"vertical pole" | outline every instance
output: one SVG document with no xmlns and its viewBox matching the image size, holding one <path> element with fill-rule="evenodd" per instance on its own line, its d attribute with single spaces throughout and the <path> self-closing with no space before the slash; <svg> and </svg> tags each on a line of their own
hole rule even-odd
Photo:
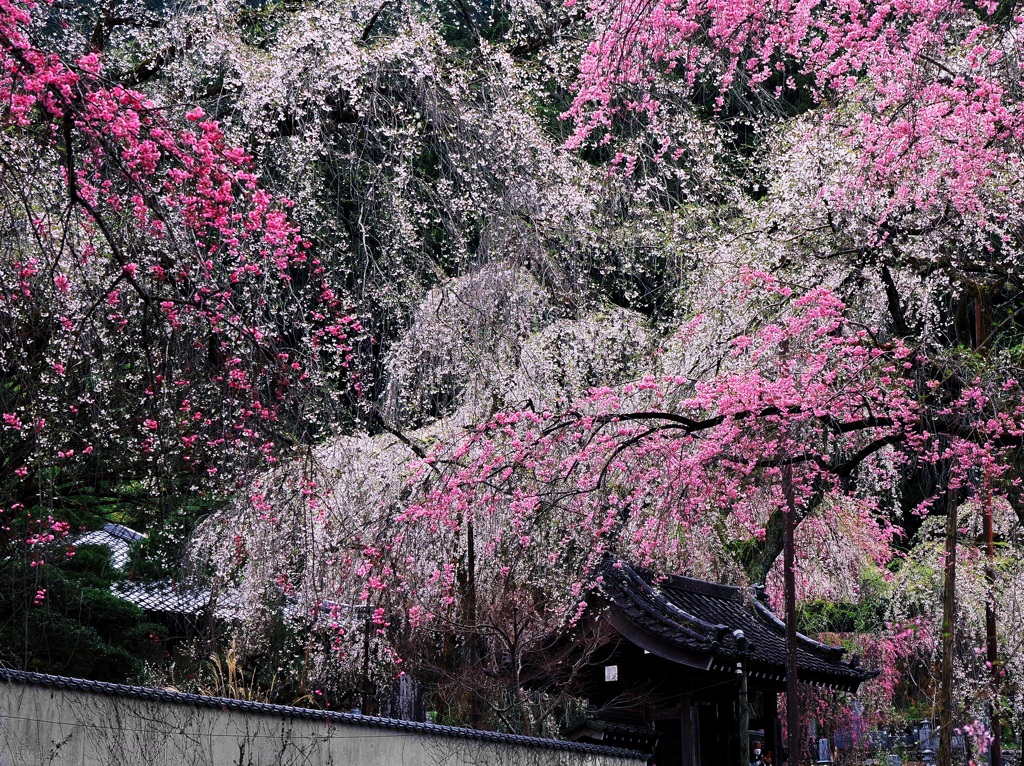
<svg viewBox="0 0 1024 766">
<path fill-rule="evenodd" d="M 784 589 L 787 650 L 786 696 L 787 706 L 787 731 L 789 766 L 797 766 L 800 756 L 800 716 L 797 687 L 797 636 L 795 596 L 795 553 L 794 530 L 796 522 L 796 509 L 792 479 L 792 464 L 787 464 L 782 467 L 782 482 L 786 505 L 784 512 Z"/>
<path fill-rule="evenodd" d="M 466 654 L 465 660 L 467 665 L 464 670 L 469 678 L 476 678 L 479 670 L 478 663 L 480 659 L 477 611 L 477 602 L 475 548 L 475 539 L 473 519 L 469 518 L 466 523 L 467 545 L 467 563 L 465 603 L 465 620 L 467 628 L 467 644 L 464 650 Z M 474 681 L 469 684 L 470 702 L 470 723 L 472 728 L 478 728 L 482 721 L 482 712 L 480 702 L 480 691 Z M 519 688 L 512 690 L 518 695 Z M 514 663 L 517 658 L 512 657 Z"/>
<path fill-rule="evenodd" d="M 471 630 L 475 632 L 477 617 L 477 601 L 475 567 L 475 538 L 473 520 L 469 519 L 466 524 L 467 536 L 467 558 L 466 613 L 466 621 Z"/>
<path fill-rule="evenodd" d="M 694 738 L 698 733 L 693 731 L 691 705 L 692 699 L 690 693 L 682 694 L 680 700 L 681 756 L 681 766 L 701 766 L 694 760 Z"/>
<path fill-rule="evenodd" d="M 737 664 L 737 671 L 739 683 L 739 737 L 738 760 L 739 766 L 750 766 L 750 755 L 749 730 L 750 726 L 749 716 L 748 681 L 745 659 L 741 657 Z"/>
<path fill-rule="evenodd" d="M 362 672 L 362 684 L 360 712 L 364 715 L 371 715 L 370 704 L 371 691 L 369 667 L 370 663 L 370 641 L 371 619 L 369 613 L 370 608 L 368 602 L 366 607 L 367 613 L 364 620 L 363 653 Z"/>
<path fill-rule="evenodd" d="M 990 731 L 993 736 L 990 753 L 990 766 L 1002 766 L 1001 737 L 1001 724 L 997 697 L 1000 683 L 1000 670 L 998 658 L 998 644 L 995 605 L 995 583 L 996 579 L 993 516 L 991 488 L 986 479 L 985 484 L 984 530 L 987 558 L 985 569 L 985 576 L 987 589 L 986 600 L 987 659 L 991 675 L 992 698 L 988 705 L 990 724 Z"/>
<path fill-rule="evenodd" d="M 986 589 L 986 637 L 987 659 L 991 676 L 991 700 L 987 705 L 990 722 L 990 731 L 993 737 L 990 752 L 990 766 L 1002 766 L 1001 737 L 1001 724 L 999 715 L 998 696 L 1001 676 L 998 658 L 998 642 L 995 603 L 995 583 L 996 579 L 992 500 L 990 484 L 986 475 L 984 480 L 984 499 L 983 518 L 986 547 L 986 565 L 985 569 Z M 990 306 L 983 288 L 979 287 L 974 298 L 975 314 L 975 350 L 980 354 L 984 354 L 990 331 Z"/>
<path fill-rule="evenodd" d="M 778 696 L 776 692 L 764 690 L 763 694 L 764 704 L 764 730 L 763 751 L 771 751 L 773 758 L 773 762 L 776 766 L 780 766 L 782 762 L 780 740 L 778 734 L 779 725 L 778 716 Z"/>
<path fill-rule="evenodd" d="M 947 489 L 947 517 L 945 533 L 944 582 L 941 644 L 940 685 L 939 701 L 940 707 L 938 766 L 952 766 L 953 697 L 952 693 L 953 659 L 955 648 L 955 629 L 954 625 L 956 605 L 955 589 L 956 579 L 956 550 L 958 503 L 955 489 Z"/>
</svg>

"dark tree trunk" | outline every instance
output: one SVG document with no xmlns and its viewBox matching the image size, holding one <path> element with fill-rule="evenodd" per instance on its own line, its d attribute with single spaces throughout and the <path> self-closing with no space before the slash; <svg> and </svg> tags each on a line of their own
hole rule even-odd
<svg viewBox="0 0 1024 766">
<path fill-rule="evenodd" d="M 987 659 L 991 675 L 991 700 L 988 705 L 991 732 L 993 739 L 990 751 L 991 766 L 1002 766 L 1001 737 L 1001 726 L 998 699 L 1001 673 L 998 658 L 998 641 L 995 602 L 995 586 L 996 578 L 993 517 L 991 490 L 987 478 L 983 477 L 984 486 L 983 511 L 984 534 L 986 546 L 986 639 Z M 991 296 L 980 287 L 974 299 L 975 311 L 975 347 L 979 354 L 985 354 L 991 331 Z"/>
</svg>

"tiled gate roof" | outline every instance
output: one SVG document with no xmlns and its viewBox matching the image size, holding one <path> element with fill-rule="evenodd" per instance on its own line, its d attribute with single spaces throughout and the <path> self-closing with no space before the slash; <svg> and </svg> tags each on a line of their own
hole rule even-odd
<svg viewBox="0 0 1024 766">
<path fill-rule="evenodd" d="M 651 652 L 675 661 L 710 670 L 734 670 L 738 659 L 745 658 L 750 678 L 782 683 L 786 676 L 786 649 L 785 626 L 750 589 L 716 584 L 679 576 L 660 578 L 645 570 L 633 568 L 623 562 L 608 560 L 602 569 L 602 588 L 613 605 L 613 617 L 625 631 L 629 639 Z M 855 655 L 849 662 L 842 659 L 845 648 L 827 646 L 798 633 L 798 678 L 803 682 L 855 692 L 860 683 L 879 674 L 860 667 Z"/>
</svg>

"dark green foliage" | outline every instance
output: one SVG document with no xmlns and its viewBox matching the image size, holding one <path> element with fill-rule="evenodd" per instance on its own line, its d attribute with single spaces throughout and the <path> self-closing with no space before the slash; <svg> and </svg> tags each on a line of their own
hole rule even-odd
<svg viewBox="0 0 1024 766">
<path fill-rule="evenodd" d="M 163 626 L 149 622 L 141 609 L 111 593 L 110 585 L 120 575 L 110 564 L 108 549 L 97 545 L 85 545 L 77 549 L 74 557 L 56 563 L 31 568 L 26 562 L 9 560 L 3 570 L 3 589 L 0 593 L 0 659 L 13 666 L 33 671 L 115 682 L 141 681 L 145 663 L 157 663 L 163 658 L 167 631 Z M 33 603 L 38 590 L 45 590 L 45 596 L 39 604 Z"/>
<path fill-rule="evenodd" d="M 97 587 L 102 587 L 118 574 L 111 564 L 109 549 L 105 546 L 96 544 L 75 545 L 75 555 L 62 563 L 61 568 L 70 575 L 75 575 L 84 583 Z"/>
<path fill-rule="evenodd" d="M 141 671 L 141 663 L 122 647 L 115 647 L 103 638 L 97 631 L 51 609 L 40 609 L 29 612 L 25 623 L 24 654 L 18 657 L 26 670 L 115 682 L 131 679 Z"/>
<path fill-rule="evenodd" d="M 824 633 L 879 633 L 885 628 L 886 614 L 890 595 L 882 578 L 876 576 L 861 583 L 861 598 L 857 603 L 845 602 L 835 603 L 823 600 L 806 601 L 798 605 L 798 630 L 806 635 L 816 635 Z"/>
</svg>

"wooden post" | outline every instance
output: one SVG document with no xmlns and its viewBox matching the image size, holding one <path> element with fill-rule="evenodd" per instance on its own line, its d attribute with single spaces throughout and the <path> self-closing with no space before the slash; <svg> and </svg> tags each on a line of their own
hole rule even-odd
<svg viewBox="0 0 1024 766">
<path fill-rule="evenodd" d="M 987 659 L 991 675 L 991 689 L 992 699 L 988 705 L 990 724 L 990 731 L 993 737 L 990 752 L 992 766 L 1002 766 L 1001 737 L 1001 728 L 1000 715 L 997 697 L 1000 683 L 1000 668 L 998 658 L 998 644 L 995 605 L 995 584 L 996 578 L 993 515 L 991 489 L 986 479 L 985 484 L 984 515 L 984 530 L 987 557 L 985 569 L 985 576 L 987 589 L 986 602 Z"/>
<path fill-rule="evenodd" d="M 362 684 L 360 706 L 360 712 L 364 715 L 373 715 L 370 707 L 371 691 L 370 674 L 369 670 L 370 662 L 370 641 L 371 621 L 369 604 L 367 603 L 364 621 L 363 651 L 362 666 Z"/>
<path fill-rule="evenodd" d="M 680 700 L 681 753 L 681 762 L 682 766 L 701 766 L 694 762 L 694 737 L 696 734 L 692 728 L 691 694 L 682 694 Z"/>
<path fill-rule="evenodd" d="M 741 657 L 737 664 L 737 671 L 739 683 L 739 755 L 738 762 L 739 766 L 750 766 L 750 754 L 749 731 L 750 726 L 749 717 L 748 682 L 745 659 Z"/>
<path fill-rule="evenodd" d="M 953 699 L 952 694 L 953 658 L 955 647 L 955 621 L 956 599 L 955 595 L 956 573 L 956 542 L 958 526 L 958 502 L 955 490 L 947 489 L 947 519 L 945 533 L 944 585 L 941 645 L 940 683 L 939 698 L 940 714 L 939 749 L 937 759 L 937 766 L 952 766 Z"/>
<path fill-rule="evenodd" d="M 778 734 L 779 727 L 778 714 L 778 696 L 776 692 L 765 690 L 763 694 L 763 711 L 764 729 L 763 750 L 771 752 L 775 766 L 781 766 L 781 757 L 780 740 Z"/>
<path fill-rule="evenodd" d="M 800 716 L 797 687 L 797 635 L 795 597 L 795 553 L 794 530 L 796 523 L 796 510 L 792 478 L 792 466 L 788 463 L 782 467 L 782 481 L 786 504 L 784 512 L 784 590 L 787 645 L 787 666 L 786 683 L 788 756 L 790 766 L 798 766 L 800 755 Z"/>
<path fill-rule="evenodd" d="M 477 610 L 477 595 L 475 565 L 475 537 L 473 519 L 469 518 L 466 524 L 467 550 L 465 606 L 466 642 L 464 649 L 466 666 L 463 670 L 473 679 L 479 670 L 478 665 L 480 658 L 479 645 L 480 641 Z M 469 715 L 471 728 L 478 728 L 482 721 L 482 711 L 480 702 L 480 691 L 472 681 L 469 685 L 470 701 Z M 525 710 L 519 710 L 520 716 L 525 715 Z M 512 656 L 512 661 L 516 662 L 517 658 Z"/>
</svg>

